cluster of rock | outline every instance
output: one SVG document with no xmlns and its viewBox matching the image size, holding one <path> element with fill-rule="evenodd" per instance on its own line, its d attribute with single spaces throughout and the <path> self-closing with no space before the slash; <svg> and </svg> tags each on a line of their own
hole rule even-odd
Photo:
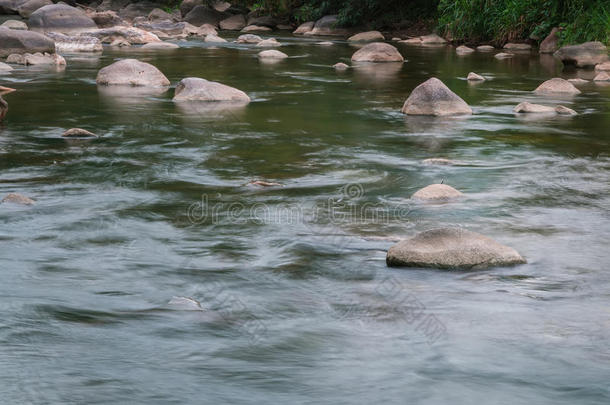
<svg viewBox="0 0 610 405">
<path fill-rule="evenodd" d="M 101 86 L 124 86 L 168 89 L 171 83 L 162 72 L 151 64 L 134 59 L 123 59 L 101 69 L 98 73 L 96 83 Z M 175 89 L 173 100 L 177 102 L 190 101 L 235 103 L 246 104 L 250 102 L 249 96 L 244 92 L 229 86 L 199 78 L 185 78 L 178 83 Z"/>
</svg>

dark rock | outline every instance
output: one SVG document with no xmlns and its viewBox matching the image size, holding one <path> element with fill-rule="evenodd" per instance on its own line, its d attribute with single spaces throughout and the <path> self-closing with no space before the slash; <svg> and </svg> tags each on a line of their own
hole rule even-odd
<svg viewBox="0 0 610 405">
<path fill-rule="evenodd" d="M 41 52 L 55 53 L 55 45 L 54 41 L 46 36 L 39 33 L 29 31 L 13 30 L 0 27 L 0 57 L 5 57 L 12 54 L 19 54 Z"/>
<path fill-rule="evenodd" d="M 41 8 L 32 13 L 28 21 L 28 25 L 30 30 L 42 32 L 59 32 L 66 33 L 84 31 L 98 28 L 95 22 L 82 10 L 63 4 L 53 4 Z"/>
</svg>

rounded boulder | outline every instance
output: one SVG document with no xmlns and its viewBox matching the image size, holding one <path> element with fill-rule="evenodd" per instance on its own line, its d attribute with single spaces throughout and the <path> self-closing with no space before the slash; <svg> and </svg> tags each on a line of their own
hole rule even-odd
<svg viewBox="0 0 610 405">
<path fill-rule="evenodd" d="M 465 101 L 452 91 L 440 80 L 436 78 L 430 78 L 425 82 L 417 86 L 411 93 L 403 105 L 402 112 L 409 115 L 427 115 L 438 116 L 468 114 L 472 114 L 472 110 Z"/>
<path fill-rule="evenodd" d="M 366 45 L 354 53 L 351 59 L 354 62 L 404 62 L 404 58 L 397 49 L 397 48 L 389 44 L 380 42 L 375 42 Z"/>
<path fill-rule="evenodd" d="M 139 61 L 135 59 L 123 59 L 103 68 L 99 71 L 96 80 L 97 85 L 108 85 L 112 86 L 116 85 L 131 86 L 164 87 L 170 85 L 169 81 L 161 71 L 151 64 Z"/>
<path fill-rule="evenodd" d="M 246 103 L 250 102 L 250 97 L 242 91 L 232 87 L 216 82 L 210 81 L 200 78 L 186 78 L 181 80 L 176 87 L 173 101 L 197 101 L 220 102 L 225 102 Z"/>
<path fill-rule="evenodd" d="M 441 228 L 423 232 L 410 239 L 402 241 L 390 248 L 387 253 L 386 262 L 388 266 L 420 267 L 446 269 L 482 269 L 497 266 L 508 266 L 526 263 L 525 259 L 513 248 L 503 245 L 488 237 L 474 232 L 459 228 Z"/>
</svg>

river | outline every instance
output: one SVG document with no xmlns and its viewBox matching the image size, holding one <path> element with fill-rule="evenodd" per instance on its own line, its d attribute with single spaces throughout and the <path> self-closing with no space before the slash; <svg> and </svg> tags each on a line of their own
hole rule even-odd
<svg viewBox="0 0 610 405">
<path fill-rule="evenodd" d="M 259 63 L 255 46 L 228 43 L 217 47 L 193 40 L 174 51 L 105 50 L 101 56 L 68 55 L 65 71 L 21 67 L 1 76 L 2 84 L 19 90 L 6 96 L 10 110 L 0 129 L 0 197 L 15 191 L 37 200 L 34 206 L 0 204 L 0 395 L 3 403 L 135 403 L 446 404 L 610 404 L 610 253 L 610 86 L 585 83 L 579 96 L 554 100 L 531 91 L 549 77 L 593 77 L 593 72 L 562 72 L 561 62 L 531 53 L 500 61 L 487 52 L 458 57 L 451 47 L 430 48 L 398 46 L 407 62 L 334 71 L 332 64 L 348 61 L 355 48 L 340 40 L 332 46 L 315 45 L 318 40 L 278 35 L 288 59 L 276 64 Z M 458 225 L 489 236 L 520 251 L 529 264 L 473 272 L 385 267 L 386 250 L 397 241 L 429 228 Z M 124 57 L 134 57 L 157 66 L 174 84 L 190 75 L 221 82 L 245 91 L 253 101 L 242 109 L 172 103 L 173 89 L 160 95 L 110 94 L 94 84 L 98 69 Z M 442 80 L 474 109 L 473 116 L 445 118 L 405 117 L 399 110 L 412 89 L 432 75 Z M 425 185 L 444 182 L 467 194 L 461 201 L 438 205 L 413 203 L 408 197 Z M 522 101 L 566 105 L 580 113 L 574 117 L 516 116 L 511 109 Z M 66 141 L 60 134 L 70 127 L 83 127 L 101 136 L 93 141 Z M 459 162 L 452 166 L 424 165 L 422 159 L 442 157 Z M 464 80 L 471 70 L 489 78 L 476 86 Z M 269 187 L 248 184 L 256 179 L 281 184 Z"/>
</svg>

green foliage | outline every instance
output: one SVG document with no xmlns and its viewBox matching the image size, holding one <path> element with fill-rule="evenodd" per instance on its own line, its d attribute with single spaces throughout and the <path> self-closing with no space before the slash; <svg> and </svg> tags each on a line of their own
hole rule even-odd
<svg viewBox="0 0 610 405">
<path fill-rule="evenodd" d="M 440 0 L 438 8 L 439 14 L 439 29 L 451 35 L 455 40 L 474 41 L 493 41 L 501 43 L 532 38 L 543 39 L 555 25 L 564 27 L 561 37 L 564 42 L 583 42 L 589 40 L 599 40 L 607 43 L 610 37 L 608 28 L 610 24 L 610 2 L 606 0 Z"/>
</svg>

